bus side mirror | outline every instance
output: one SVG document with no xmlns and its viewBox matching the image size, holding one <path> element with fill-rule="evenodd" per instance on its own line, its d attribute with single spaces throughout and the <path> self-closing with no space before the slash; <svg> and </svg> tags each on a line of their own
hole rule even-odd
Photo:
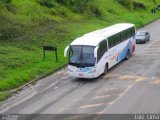
<svg viewBox="0 0 160 120">
<path fill-rule="evenodd" d="M 99 47 L 97 46 L 94 50 L 94 58 L 97 58 L 97 52 Z"/>
<path fill-rule="evenodd" d="M 69 46 L 67 46 L 64 51 L 64 57 L 67 57 L 67 53 L 69 48 Z"/>
</svg>

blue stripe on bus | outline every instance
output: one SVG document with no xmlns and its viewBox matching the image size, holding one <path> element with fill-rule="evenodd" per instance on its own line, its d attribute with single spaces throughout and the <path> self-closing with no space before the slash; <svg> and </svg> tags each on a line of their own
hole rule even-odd
<svg viewBox="0 0 160 120">
<path fill-rule="evenodd" d="M 127 54 L 129 48 L 130 50 L 131 46 L 131 41 L 129 41 L 127 45 L 121 52 L 117 58 L 118 63 L 119 62 L 125 58 Z"/>
</svg>

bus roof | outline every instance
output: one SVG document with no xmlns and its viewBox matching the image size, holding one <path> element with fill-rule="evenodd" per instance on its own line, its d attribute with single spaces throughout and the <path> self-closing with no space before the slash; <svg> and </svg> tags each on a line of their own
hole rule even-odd
<svg viewBox="0 0 160 120">
<path fill-rule="evenodd" d="M 118 23 L 120 24 L 116 24 L 102 29 L 91 32 L 84 35 L 74 40 L 71 44 L 72 45 L 85 45 L 92 46 L 96 46 L 103 40 L 112 35 L 124 30 L 129 28 L 134 27 L 134 24 L 126 23 Z"/>
</svg>

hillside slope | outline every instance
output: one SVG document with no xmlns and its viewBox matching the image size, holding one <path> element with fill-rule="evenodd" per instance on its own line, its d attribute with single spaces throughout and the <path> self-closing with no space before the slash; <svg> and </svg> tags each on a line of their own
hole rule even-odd
<svg viewBox="0 0 160 120">
<path fill-rule="evenodd" d="M 10 90 L 19 86 L 31 80 L 48 74 L 62 67 L 67 64 L 67 59 L 63 57 L 63 51 L 66 46 L 73 40 L 77 37 L 82 35 L 88 32 L 108 26 L 116 23 L 123 22 L 127 22 L 134 23 L 138 28 L 146 24 L 159 18 L 159 12 L 154 13 L 156 14 L 151 14 L 150 10 L 158 4 L 160 0 L 67 0 L 69 1 L 63 0 L 1 0 L 0 3 L 0 91 Z M 52 52 L 48 52 L 44 61 L 42 47 L 42 46 L 46 45 L 55 46 L 58 47 L 58 54 L 59 62 L 56 62 Z"/>
</svg>

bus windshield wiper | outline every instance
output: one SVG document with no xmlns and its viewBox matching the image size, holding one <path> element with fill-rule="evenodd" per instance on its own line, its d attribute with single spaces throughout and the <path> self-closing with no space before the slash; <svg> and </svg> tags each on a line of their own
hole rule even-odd
<svg viewBox="0 0 160 120">
<path fill-rule="evenodd" d="M 86 62 L 86 61 L 83 56 L 83 54 L 80 59 L 81 59 L 81 66 L 88 67 L 90 66 L 90 64 Z"/>
</svg>

